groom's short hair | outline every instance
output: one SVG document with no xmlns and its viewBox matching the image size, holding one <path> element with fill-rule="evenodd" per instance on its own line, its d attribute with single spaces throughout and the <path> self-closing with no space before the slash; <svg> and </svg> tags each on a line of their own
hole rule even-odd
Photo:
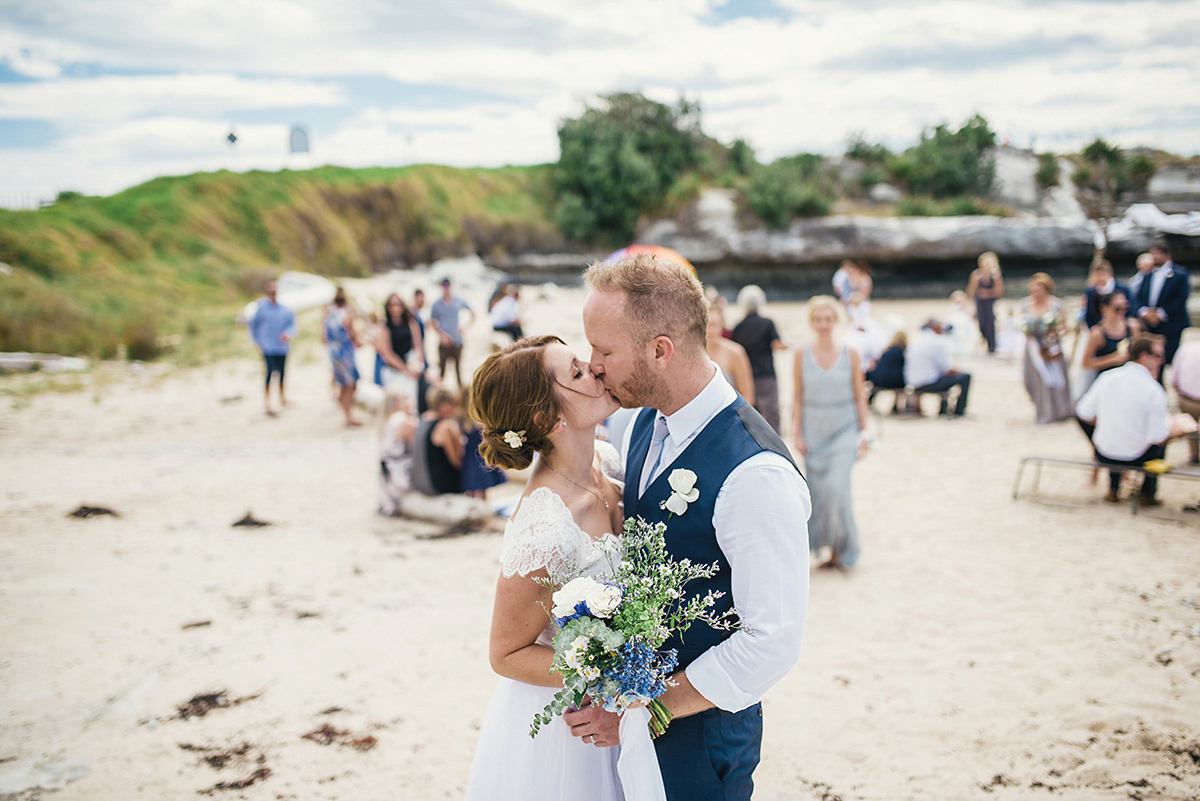
<svg viewBox="0 0 1200 801">
<path fill-rule="evenodd" d="M 678 345 L 688 344 L 703 350 L 707 342 L 708 303 L 701 284 L 688 267 L 644 252 L 610 265 L 595 262 L 583 274 L 588 289 L 603 292 L 623 292 L 626 297 L 625 309 L 632 327 L 630 333 L 640 345 L 658 336 L 666 336 Z"/>
</svg>

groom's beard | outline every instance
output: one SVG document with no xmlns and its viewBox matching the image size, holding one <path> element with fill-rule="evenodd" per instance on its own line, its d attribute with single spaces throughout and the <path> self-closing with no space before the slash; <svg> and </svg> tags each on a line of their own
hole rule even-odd
<svg viewBox="0 0 1200 801">
<path fill-rule="evenodd" d="M 660 384 L 647 362 L 638 362 L 631 376 L 625 381 L 609 391 L 623 408 L 657 407 L 661 395 Z"/>
</svg>

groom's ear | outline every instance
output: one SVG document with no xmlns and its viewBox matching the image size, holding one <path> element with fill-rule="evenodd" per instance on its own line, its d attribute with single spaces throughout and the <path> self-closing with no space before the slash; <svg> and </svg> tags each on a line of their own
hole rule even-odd
<svg viewBox="0 0 1200 801">
<path fill-rule="evenodd" d="M 651 344 L 652 348 L 652 357 L 656 364 L 660 366 L 664 366 L 669 362 L 675 351 L 675 344 L 670 338 L 664 335 L 656 336 Z"/>
</svg>

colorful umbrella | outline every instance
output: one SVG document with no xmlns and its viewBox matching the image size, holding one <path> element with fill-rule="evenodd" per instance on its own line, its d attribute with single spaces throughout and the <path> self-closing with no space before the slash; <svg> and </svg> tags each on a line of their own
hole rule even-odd
<svg viewBox="0 0 1200 801">
<path fill-rule="evenodd" d="M 674 249 L 664 246 L 649 244 L 634 244 L 613 252 L 599 262 L 603 265 L 611 265 L 640 253 L 646 253 L 661 259 L 673 261 L 686 267 L 695 275 L 697 271 L 693 264 Z"/>
</svg>

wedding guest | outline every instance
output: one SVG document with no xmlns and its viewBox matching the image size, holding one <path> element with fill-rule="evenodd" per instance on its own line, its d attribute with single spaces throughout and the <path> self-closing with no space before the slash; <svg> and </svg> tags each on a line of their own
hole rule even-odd
<svg viewBox="0 0 1200 801">
<path fill-rule="evenodd" d="M 1023 370 L 1025 387 L 1035 405 L 1037 423 L 1041 424 L 1066 419 L 1072 416 L 1072 404 L 1063 345 L 1066 321 L 1062 301 L 1054 296 L 1055 283 L 1048 274 L 1039 271 L 1029 279 L 1029 295 L 1020 302 L 1021 318 L 1020 327 L 1026 336 L 1025 356 Z"/>
<path fill-rule="evenodd" d="M 415 433 L 419 422 L 412 412 L 412 399 L 407 394 L 393 391 L 385 394 L 385 412 L 387 416 L 380 436 L 380 471 L 378 512 L 386 517 L 398 514 L 402 506 L 404 497 L 412 490 L 412 465 Z"/>
<path fill-rule="evenodd" d="M 519 291 L 517 285 L 507 284 L 502 289 L 499 296 L 491 306 L 489 310 L 489 317 L 493 330 L 499 332 L 507 334 L 515 341 L 523 336 L 522 326 L 520 322 Z"/>
<path fill-rule="evenodd" d="M 869 265 L 864 259 L 859 259 L 854 262 L 854 268 L 851 272 L 849 285 L 850 295 L 844 302 L 848 317 L 853 325 L 866 326 L 870 324 L 871 297 L 873 292 L 873 280 Z"/>
<path fill-rule="evenodd" d="M 482 425 L 481 455 L 492 467 L 530 471 L 529 480 L 505 528 L 489 643 L 490 664 L 500 678 L 483 720 L 466 791 L 467 801 L 490 799 L 578 799 L 582 801 L 613 801 L 634 797 L 623 790 L 616 763 L 621 749 L 594 747 L 589 740 L 575 737 L 561 718 L 542 726 L 535 738 L 529 736 L 530 724 L 562 686 L 562 676 L 553 670 L 555 623 L 547 617 L 552 590 L 581 575 L 609 578 L 613 567 L 595 544 L 622 530 L 621 485 L 625 474 L 613 446 L 595 441 L 595 428 L 618 407 L 612 396 L 581 360 L 555 336 L 523 338 L 487 358 L 472 377 L 469 412 Z M 644 779 L 661 793 L 663 783 L 652 755 Z"/>
<path fill-rule="evenodd" d="M 343 412 L 346 426 L 351 427 L 362 425 L 352 415 L 359 374 L 356 363 L 355 350 L 360 344 L 355 327 L 355 315 L 347 300 L 344 287 L 338 286 L 332 303 L 327 307 L 322 332 L 322 339 L 325 344 L 332 363 L 334 379 L 338 393 L 338 403 Z"/>
<path fill-rule="evenodd" d="M 841 303 L 846 304 L 854 293 L 853 281 L 854 275 L 858 269 L 857 265 L 853 259 L 843 259 L 832 277 L 831 282 L 835 296 Z"/>
<path fill-rule="evenodd" d="M 706 332 L 708 353 L 729 382 L 740 395 L 753 405 L 755 400 L 755 391 L 753 374 L 749 358 L 741 345 L 723 336 L 724 320 L 721 307 L 710 304 L 708 315 L 708 326 Z"/>
<path fill-rule="evenodd" d="M 1132 306 L 1130 300 L 1132 296 L 1128 285 L 1115 279 L 1111 263 L 1105 259 L 1097 259 L 1091 264 L 1082 303 L 1083 320 L 1086 328 L 1090 330 L 1101 321 L 1101 312 L 1098 301 L 1102 296 L 1117 293 L 1124 295 L 1127 301 L 1127 306 Z"/>
<path fill-rule="evenodd" d="M 970 274 L 966 291 L 968 297 L 975 303 L 975 315 L 979 330 L 986 343 L 989 355 L 995 353 L 997 341 L 994 307 L 995 301 L 1003 296 L 1004 282 L 998 257 L 994 252 L 989 251 L 980 255 L 977 260 L 977 267 Z"/>
<path fill-rule="evenodd" d="M 1181 411 L 1200 422 L 1200 341 L 1194 340 L 1182 344 L 1175 354 L 1171 375 Z M 1192 433 L 1189 437 L 1189 464 L 1193 465 L 1200 464 L 1200 438 Z"/>
<path fill-rule="evenodd" d="M 464 458 L 465 440 L 459 415 L 460 409 L 459 394 L 444 387 L 435 387 L 430 390 L 428 402 L 429 409 L 421 419 L 433 422 L 433 425 L 421 428 L 427 438 L 425 445 L 426 463 L 433 490 L 437 494 L 458 493 L 462 490 L 461 474 Z"/>
<path fill-rule="evenodd" d="M 737 303 L 745 309 L 745 316 L 733 329 L 731 339 L 743 347 L 750 361 L 753 375 L 755 400 L 752 405 L 778 434 L 780 428 L 780 416 L 777 381 L 773 351 L 787 349 L 779 337 L 773 321 L 760 315 L 760 310 L 766 303 L 766 295 L 758 285 L 746 285 L 739 291 Z"/>
<path fill-rule="evenodd" d="M 385 301 L 382 323 L 375 327 L 374 346 L 376 351 L 374 380 L 376 384 L 387 389 L 395 387 L 396 391 L 405 393 L 415 400 L 420 369 L 409 365 L 408 360 L 410 353 L 423 350 L 420 330 L 416 316 L 397 293 L 392 293 Z"/>
<path fill-rule="evenodd" d="M 424 290 L 417 288 L 413 294 L 412 312 L 419 328 L 420 338 L 420 348 L 415 348 L 420 372 L 417 383 L 417 414 L 420 415 L 427 411 L 427 395 L 430 385 L 427 379 L 428 363 L 426 348 L 427 337 L 426 330 L 427 312 L 425 312 L 426 298 Z"/>
<path fill-rule="evenodd" d="M 793 429 L 796 449 L 805 459 L 805 471 L 812 497 L 812 513 L 809 524 L 809 549 L 816 554 L 829 547 L 831 555 L 821 568 L 852 568 L 860 556 L 857 526 L 854 518 L 851 488 L 851 474 L 854 463 L 866 453 L 869 442 L 866 430 L 868 415 L 862 366 L 857 351 L 833 340 L 841 308 L 831 296 L 815 296 L 808 303 L 809 324 L 816 336 L 815 343 L 798 348 L 794 361 Z"/>
<path fill-rule="evenodd" d="M 430 312 L 430 324 L 439 337 L 439 377 L 444 380 L 447 364 L 453 362 L 457 386 L 462 387 L 461 368 L 461 358 L 463 347 L 463 337 L 461 323 L 461 313 L 466 312 L 469 316 L 468 326 L 474 322 L 474 313 L 467 302 L 452 291 L 451 280 L 447 277 L 441 281 L 442 296 L 432 304 Z"/>
<path fill-rule="evenodd" d="M 426 332 L 426 313 L 424 310 L 426 303 L 426 296 L 424 290 L 420 289 L 416 289 L 413 293 L 412 313 L 418 325 L 421 338 L 422 347 L 417 351 L 420 358 L 420 365 L 423 370 L 427 367 L 427 360 L 424 347 Z"/>
<path fill-rule="evenodd" d="M 278 390 L 280 407 L 287 406 L 284 380 L 286 363 L 291 343 L 296 334 L 295 313 L 277 302 L 277 281 L 271 280 L 264 287 L 264 297 L 257 302 L 254 314 L 247 324 L 252 337 L 264 358 L 266 373 L 264 389 L 264 403 L 266 414 L 272 417 L 275 413 L 270 404 L 270 389 L 272 375 L 278 375 Z"/>
<path fill-rule="evenodd" d="M 1166 240 L 1157 240 L 1148 251 L 1154 268 L 1148 273 L 1138 273 L 1136 288 L 1132 287 L 1134 294 L 1134 313 L 1142 322 L 1146 332 L 1163 335 L 1165 344 L 1165 364 L 1171 364 L 1180 343 L 1183 331 L 1191 325 L 1187 304 L 1190 291 L 1190 276 L 1187 270 L 1173 263 L 1171 249 Z"/>
<path fill-rule="evenodd" d="M 943 320 L 946 326 L 946 332 L 953 357 L 958 358 L 972 351 L 979 339 L 974 318 L 974 307 L 967 293 L 962 290 L 956 290 L 950 294 L 948 309 Z"/>
<path fill-rule="evenodd" d="M 904 390 L 906 386 L 904 373 L 905 369 L 905 353 L 907 346 L 907 334 L 903 331 L 898 331 L 888 346 L 865 374 L 865 378 L 872 385 L 868 403 L 869 408 L 879 390 L 894 390 L 893 414 L 899 413 L 900 391 Z"/>
<path fill-rule="evenodd" d="M 952 366 L 944 336 L 944 327 L 940 321 L 932 319 L 927 321 L 905 350 L 904 376 L 906 385 L 914 388 L 917 405 L 916 414 L 920 413 L 919 402 L 921 394 L 936 393 L 942 395 L 939 411 L 940 415 L 960 418 L 965 415 L 972 376 Z M 957 387 L 959 392 L 953 413 L 948 412 L 948 397 L 944 394 Z"/>
<path fill-rule="evenodd" d="M 462 419 L 464 442 L 464 453 L 461 474 L 461 490 L 466 496 L 486 500 L 487 489 L 504 483 L 508 480 L 503 470 L 488 465 L 480 452 L 483 435 L 480 425 L 468 416 Z M 463 389 L 462 400 L 464 404 L 469 404 L 470 390 L 469 386 Z"/>
<path fill-rule="evenodd" d="M 1177 420 L 1168 418 L 1166 393 L 1155 377 L 1165 359 L 1164 337 L 1152 334 L 1140 334 L 1130 343 L 1129 362 L 1098 377 L 1089 390 L 1079 401 L 1077 411 L 1079 418 L 1094 425 L 1093 444 L 1097 460 L 1110 466 L 1110 488 L 1105 500 L 1118 503 L 1123 467 L 1139 467 L 1149 460 L 1164 458 L 1168 438 L 1186 433 Z M 1156 497 L 1157 476 L 1148 472 L 1143 479 L 1138 501 L 1142 505 L 1155 506 L 1161 503 Z"/>
<path fill-rule="evenodd" d="M 1084 376 L 1080 392 L 1082 396 L 1099 374 L 1124 364 L 1128 358 L 1128 346 L 1133 336 L 1140 332 L 1140 326 L 1136 318 L 1128 318 L 1129 300 L 1125 294 L 1118 292 L 1098 296 L 1096 304 L 1101 316 L 1099 322 L 1090 328 L 1082 357 Z"/>
</svg>

